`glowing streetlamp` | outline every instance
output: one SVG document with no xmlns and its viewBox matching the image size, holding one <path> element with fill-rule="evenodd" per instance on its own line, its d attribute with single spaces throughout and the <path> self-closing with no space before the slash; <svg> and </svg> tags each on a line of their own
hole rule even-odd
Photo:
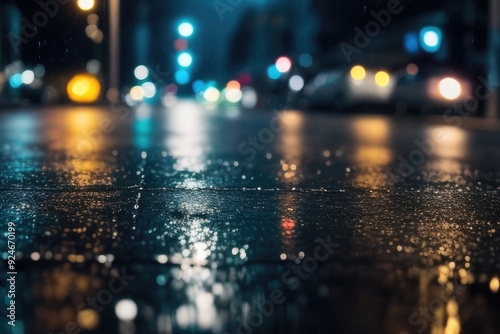
<svg viewBox="0 0 500 334">
<path fill-rule="evenodd" d="M 93 8 L 95 4 L 95 0 L 78 0 L 77 3 L 80 9 L 86 11 L 90 10 Z"/>
</svg>

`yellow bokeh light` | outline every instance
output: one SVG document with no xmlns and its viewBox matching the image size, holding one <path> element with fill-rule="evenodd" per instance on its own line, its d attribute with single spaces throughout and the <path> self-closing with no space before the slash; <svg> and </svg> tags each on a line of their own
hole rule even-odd
<svg viewBox="0 0 500 334">
<path fill-rule="evenodd" d="M 350 73 L 352 78 L 355 80 L 362 80 L 364 79 L 366 75 L 366 71 L 364 68 L 364 67 L 357 65 L 352 68 Z"/>
<path fill-rule="evenodd" d="M 95 5 L 95 1 L 93 0 L 78 0 L 77 5 L 78 3 L 79 8 L 85 11 L 91 10 L 94 6 Z"/>
<path fill-rule="evenodd" d="M 90 330 L 94 329 L 98 326 L 99 322 L 99 314 L 95 311 L 92 309 L 85 309 L 81 311 L 80 311 L 77 316 L 77 321 L 80 327 L 85 330 Z"/>
<path fill-rule="evenodd" d="M 138 101 L 142 100 L 144 97 L 144 90 L 139 86 L 134 86 L 130 91 L 130 95 L 133 100 Z"/>
<path fill-rule="evenodd" d="M 226 100 L 232 103 L 237 103 L 241 100 L 242 96 L 242 92 L 238 89 L 228 89 L 224 91 L 224 92 Z"/>
<path fill-rule="evenodd" d="M 376 73 L 375 78 L 375 82 L 378 86 L 383 87 L 389 85 L 390 81 L 390 77 L 388 73 L 384 71 L 380 71 Z"/>
<path fill-rule="evenodd" d="M 213 87 L 209 87 L 204 93 L 204 98 L 209 102 L 213 102 L 211 103 L 218 101 L 220 97 L 220 91 Z"/>
<path fill-rule="evenodd" d="M 73 77 L 69 82 L 67 86 L 67 93 L 70 100 L 74 102 L 81 103 L 90 103 L 94 102 L 98 99 L 100 95 L 101 87 L 99 82 L 97 78 L 91 75 L 87 74 L 80 74 Z"/>
<path fill-rule="evenodd" d="M 498 277 L 495 277 L 491 279 L 490 284 L 490 289 L 493 293 L 497 293 L 500 289 L 500 281 Z"/>
</svg>

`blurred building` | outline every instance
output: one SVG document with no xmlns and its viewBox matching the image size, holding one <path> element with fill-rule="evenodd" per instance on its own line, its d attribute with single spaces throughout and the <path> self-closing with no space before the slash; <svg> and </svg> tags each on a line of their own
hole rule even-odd
<svg viewBox="0 0 500 334">
<path fill-rule="evenodd" d="M 11 39 L 15 40 L 17 36 L 21 37 L 21 13 L 19 8 L 15 2 L 0 3 L 1 12 L 0 10 L 0 34 L 2 38 L 0 42 L 0 66 L 4 66 L 19 59 L 21 55 L 22 49 L 20 47 L 17 51 L 12 45 Z"/>
<path fill-rule="evenodd" d="M 166 1 L 150 1 L 143 0 L 137 1 L 132 4 L 122 5 L 121 18 L 121 65 L 122 83 L 130 83 L 134 81 L 133 70 L 137 65 L 144 65 L 152 69 L 166 72 L 170 72 L 173 55 L 173 42 L 175 39 L 175 33 L 174 24 L 176 7 L 173 3 Z"/>
<path fill-rule="evenodd" d="M 403 9 L 400 13 L 391 17 L 389 26 L 382 28 L 381 33 L 372 38 L 369 44 L 359 55 L 355 54 L 356 59 L 365 60 L 378 54 L 399 56 L 402 61 L 409 56 L 417 59 L 421 54 L 408 54 L 404 48 L 404 35 L 413 30 L 418 30 L 430 24 L 439 24 L 443 31 L 445 48 L 431 57 L 427 57 L 426 61 L 439 61 L 469 69 L 483 64 L 487 44 L 488 8 L 488 0 L 469 0 L 457 2 L 448 0 L 442 1 L 423 0 L 417 3 L 401 0 L 400 4 Z M 315 40 L 319 51 L 318 57 L 324 66 L 331 67 L 346 63 L 339 45 L 344 42 L 352 44 L 356 34 L 353 28 L 359 28 L 364 32 L 366 25 L 375 20 L 372 13 L 387 9 L 388 1 L 371 1 L 355 0 L 348 2 L 333 2 L 321 0 L 312 0 L 312 6 L 318 18 L 317 36 Z M 388 62 L 393 62 L 396 57 L 385 57 Z"/>
<path fill-rule="evenodd" d="M 251 74 L 258 81 L 264 80 L 267 68 L 276 61 L 277 57 L 284 56 L 297 60 L 300 55 L 305 53 L 310 54 L 316 53 L 317 45 L 315 41 L 318 27 L 318 21 L 311 5 L 311 0 L 297 0 L 292 5 L 289 1 L 275 0 L 247 8 L 241 17 L 229 41 L 228 64 L 229 73 L 233 76 L 243 72 Z"/>
</svg>

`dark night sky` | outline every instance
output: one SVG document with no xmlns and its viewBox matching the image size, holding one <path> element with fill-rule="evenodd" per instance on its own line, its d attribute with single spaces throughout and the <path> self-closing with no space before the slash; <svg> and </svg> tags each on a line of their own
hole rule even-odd
<svg viewBox="0 0 500 334">
<path fill-rule="evenodd" d="M 216 76 L 226 69 L 231 40 L 240 19 L 250 6 L 262 6 L 263 1 L 259 0 L 247 1 L 224 15 L 224 21 L 220 20 L 210 1 L 188 0 L 182 2 L 160 1 L 137 1 L 132 4 L 123 2 L 122 17 L 122 70 L 124 79 L 130 77 L 132 68 L 137 65 L 136 56 L 137 47 L 132 37 L 136 25 L 142 15 L 151 28 L 150 33 L 153 40 L 149 53 L 151 57 L 149 67 L 160 66 L 161 70 L 171 72 L 174 52 L 172 45 L 176 35 L 175 27 L 179 19 L 188 18 L 193 20 L 197 28 L 196 34 L 192 38 L 190 48 L 195 56 L 194 70 L 206 75 Z M 22 58 L 28 65 L 44 64 L 49 71 L 68 71 L 83 70 L 87 61 L 93 58 L 102 59 L 105 66 L 107 51 L 106 38 L 101 45 L 95 45 L 85 34 L 86 21 L 88 12 L 82 12 L 73 1 L 66 5 L 61 5 L 60 13 L 50 19 L 47 25 L 39 29 L 38 34 L 24 47 Z M 367 1 L 357 0 L 311 0 L 312 13 L 317 15 L 317 33 L 314 41 L 321 50 L 328 50 L 337 46 L 340 41 L 351 34 L 353 26 L 362 26 L 371 18 L 370 11 L 383 9 L 388 5 L 386 0 Z M 401 0 L 406 10 L 393 20 L 404 20 L 418 13 L 434 9 L 442 9 L 446 4 L 448 12 L 454 6 L 461 10 L 466 2 L 425 0 L 414 1 Z M 484 47 L 486 38 L 485 17 L 481 17 L 480 12 L 487 13 L 487 0 L 474 1 L 480 10 L 473 21 L 478 38 L 475 42 L 478 48 Z M 14 1 L 20 8 L 23 16 L 30 17 L 41 9 L 35 1 Z M 100 16 L 99 28 L 106 32 L 107 28 L 106 8 L 104 1 L 92 11 Z M 138 8 L 148 8 L 146 15 L 140 12 Z M 290 7 L 293 2 L 287 1 L 285 6 Z M 4 5 L 10 1 L 3 0 Z"/>
</svg>

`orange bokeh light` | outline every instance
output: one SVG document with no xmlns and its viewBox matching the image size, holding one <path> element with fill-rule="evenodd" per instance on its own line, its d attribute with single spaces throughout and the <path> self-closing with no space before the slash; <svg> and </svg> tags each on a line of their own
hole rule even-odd
<svg viewBox="0 0 500 334">
<path fill-rule="evenodd" d="M 227 87 L 228 91 L 230 89 L 240 90 L 241 86 L 239 82 L 235 80 L 233 80 L 228 82 L 226 87 Z"/>
<path fill-rule="evenodd" d="M 283 218 L 281 221 L 281 226 L 285 234 L 291 234 L 295 228 L 296 223 L 295 220 L 291 219 Z"/>
</svg>

